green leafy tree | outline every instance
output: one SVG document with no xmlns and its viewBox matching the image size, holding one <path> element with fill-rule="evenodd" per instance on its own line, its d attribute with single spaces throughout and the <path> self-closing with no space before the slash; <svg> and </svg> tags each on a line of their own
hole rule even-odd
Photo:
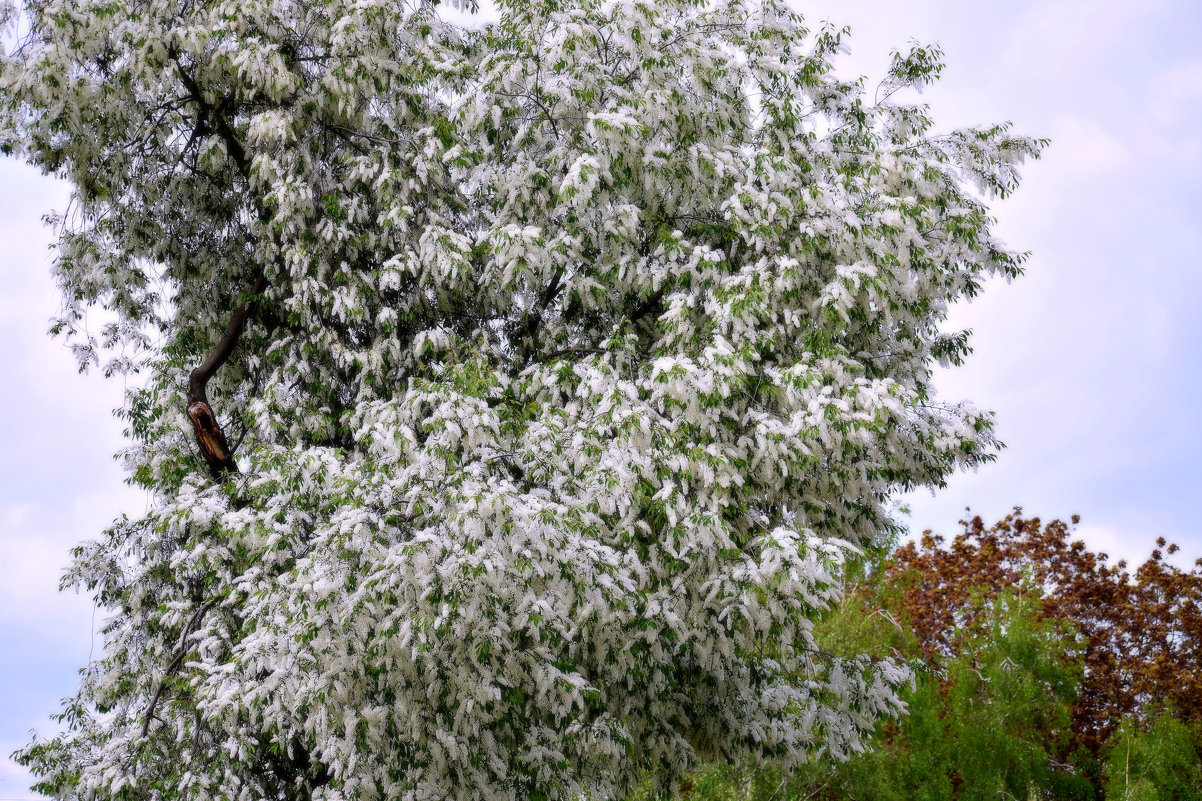
<svg viewBox="0 0 1202 801">
<path fill-rule="evenodd" d="M 812 625 L 838 598 L 840 564 L 896 529 L 890 499 L 898 489 L 940 485 L 951 471 L 992 458 L 996 448 L 989 414 L 932 397 L 932 369 L 967 353 L 967 334 L 940 330 L 949 306 L 996 275 L 1017 276 L 1022 259 L 995 239 L 986 199 L 1016 186 L 1017 165 L 1043 145 L 1000 126 L 941 132 L 907 93 L 939 76 L 939 51 L 923 47 L 896 54 L 880 87 L 838 78 L 832 67 L 844 33 L 806 24 L 780 2 L 500 2 L 500 21 L 475 26 L 425 0 L 30 0 L 20 13 L 7 4 L 0 74 L 0 146 L 74 185 L 53 267 L 66 305 L 57 326 L 87 365 L 142 375 L 125 404 L 130 479 L 151 493 L 151 508 L 78 549 L 68 577 L 111 611 L 102 649 L 63 712 L 64 733 L 21 752 L 43 792 L 63 798 L 557 799 L 616 796 L 647 770 L 665 786 L 702 758 L 795 764 L 818 752 L 840 758 L 859 751 L 879 719 L 896 714 L 905 671 L 893 662 L 818 650 Z M 106 323 L 94 333 L 83 322 L 97 309 Z"/>
<path fill-rule="evenodd" d="M 1202 736 L 1169 711 L 1163 711 L 1146 726 L 1131 718 L 1124 721 L 1109 744 L 1105 772 L 1106 801 L 1197 801 L 1202 798 Z"/>
<path fill-rule="evenodd" d="M 790 775 L 760 770 L 751 775 L 722 766 L 703 773 L 694 784 L 697 801 L 717 801 L 729 797 L 762 801 L 869 799 L 873 801 L 982 801 L 1000 798 L 1091 798 L 1092 788 L 1072 763 L 1080 747 L 1071 730 L 1071 710 L 1080 686 L 1083 644 L 1071 629 L 1039 615 L 1038 591 L 1028 588 L 991 597 L 981 593 L 973 601 L 972 623 L 956 634 L 953 655 L 937 664 L 917 662 L 913 687 L 904 695 L 908 713 L 897 723 L 883 723 L 872 748 L 841 765 L 820 759 Z M 866 592 L 849 601 L 820 629 L 819 642 L 823 648 L 918 658 L 917 640 L 890 618 L 881 596 Z M 882 586 L 885 597 L 897 588 Z"/>
<path fill-rule="evenodd" d="M 913 661 L 916 676 L 905 719 L 880 724 L 871 751 L 840 765 L 819 760 L 782 782 L 780 772 L 714 767 L 700 775 L 694 785 L 699 799 L 981 799 L 988 798 L 1115 799 L 1197 799 L 1202 785 L 1202 736 L 1196 706 L 1177 706 L 1198 691 L 1198 600 L 1202 585 L 1198 569 L 1187 572 L 1165 560 L 1177 549 L 1160 538 L 1149 559 L 1132 572 L 1071 539 L 1071 524 L 1025 517 L 1017 510 L 991 527 L 974 517 L 950 543 L 929 533 L 846 573 L 854 591 L 817 629 L 817 646 L 834 653 L 860 653 Z"/>
<path fill-rule="evenodd" d="M 1096 755 L 1122 721 L 1166 702 L 1187 720 L 1202 724 L 1202 559 L 1187 571 L 1168 560 L 1179 548 L 1158 537 L 1148 559 L 1132 570 L 1125 561 L 1114 562 L 1072 537 L 1076 516 L 1070 522 L 1024 517 L 1020 508 L 990 526 L 977 517 L 962 522 L 962 530 L 949 541 L 928 531 L 919 540 L 906 543 L 894 553 L 889 571 L 896 575 L 913 574 L 894 608 L 906 617 L 921 641 L 923 652 L 932 659 L 949 652 L 956 619 L 966 613 L 965 600 L 984 589 L 1005 587 L 1029 578 L 1045 589 L 1042 614 L 1071 623 L 1087 639 L 1084 685 L 1074 711 L 1074 730 Z"/>
</svg>

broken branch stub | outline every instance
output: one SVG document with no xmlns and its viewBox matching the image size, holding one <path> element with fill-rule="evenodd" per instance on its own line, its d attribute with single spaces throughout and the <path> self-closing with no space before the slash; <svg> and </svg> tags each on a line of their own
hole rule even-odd
<svg viewBox="0 0 1202 801">
<path fill-rule="evenodd" d="M 260 271 L 251 290 L 250 297 L 234 310 L 224 333 L 218 343 L 201 364 L 190 373 L 186 410 L 202 455 L 215 479 L 222 480 L 229 475 L 239 472 L 225 434 L 207 397 L 207 384 L 219 368 L 226 362 L 236 346 L 254 304 L 267 286 L 266 274 Z"/>
</svg>

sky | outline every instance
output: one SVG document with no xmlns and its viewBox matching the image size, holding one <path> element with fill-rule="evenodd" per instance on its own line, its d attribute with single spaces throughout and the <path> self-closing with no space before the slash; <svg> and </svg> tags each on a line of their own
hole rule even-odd
<svg viewBox="0 0 1202 801">
<path fill-rule="evenodd" d="M 1026 275 L 1012 283 L 994 282 L 979 299 L 954 309 L 950 324 L 974 329 L 974 352 L 965 366 L 939 375 L 939 391 L 945 399 L 967 398 L 997 414 L 997 431 L 1008 446 L 994 463 L 950 479 L 945 490 L 907 495 L 911 529 L 953 533 L 967 506 L 991 521 L 1017 505 L 1046 519 L 1082 515 L 1077 532 L 1095 550 L 1142 561 L 1159 535 L 1180 544 L 1179 565 L 1202 557 L 1202 527 L 1195 514 L 1202 492 L 1202 40 L 1202 3 L 1190 0 L 803 0 L 796 5 L 813 22 L 825 19 L 854 29 L 840 70 L 880 78 L 891 50 L 912 41 L 941 43 L 948 64 L 943 80 L 924 94 L 940 129 L 1011 120 L 1018 131 L 1054 140 L 1043 159 L 1027 166 L 1021 191 L 995 207 L 1000 235 L 1014 248 L 1031 252 Z M 27 775 L 6 756 L 28 741 L 30 731 L 51 732 L 49 716 L 73 690 L 79 668 L 102 646 L 92 633 L 105 616 L 85 597 L 56 591 L 72 545 L 96 536 L 120 513 L 142 513 L 146 500 L 125 485 L 113 455 L 122 445 L 122 426 L 109 412 L 121 402 L 123 387 L 96 374 L 78 375 L 71 353 L 45 333 L 59 303 L 49 272 L 51 235 L 40 216 L 67 203 L 68 190 L 18 162 L 0 160 L 0 377 L 0 623 L 0 801 L 31 798 Z"/>
</svg>

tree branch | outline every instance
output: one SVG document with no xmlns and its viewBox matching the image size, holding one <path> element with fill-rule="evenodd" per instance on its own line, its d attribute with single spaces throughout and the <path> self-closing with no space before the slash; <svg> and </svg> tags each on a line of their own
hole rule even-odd
<svg viewBox="0 0 1202 801">
<path fill-rule="evenodd" d="M 206 602 L 199 607 L 185 627 L 180 639 L 176 655 L 166 669 L 146 710 L 141 731 L 141 737 L 144 738 L 148 735 L 151 722 L 154 718 L 154 712 L 167 686 L 167 679 L 178 670 L 187 652 L 187 640 L 211 604 Z"/>
<path fill-rule="evenodd" d="M 599 355 L 607 353 L 611 350 L 607 348 L 591 347 L 568 347 L 549 352 L 540 356 L 539 361 L 545 363 L 570 355 Z"/>
<path fill-rule="evenodd" d="M 653 311 L 658 309 L 665 294 L 666 284 L 657 290 L 636 307 L 631 313 L 628 319 L 630 323 L 636 323 Z"/>
<path fill-rule="evenodd" d="M 267 286 L 266 274 L 260 271 L 251 290 L 251 296 L 234 310 L 223 336 L 201 364 L 190 373 L 187 400 L 187 411 L 201 452 L 214 477 L 219 480 L 239 471 L 225 435 L 207 398 L 207 384 L 218 369 L 228 360 L 239 340 L 253 305 Z"/>
<path fill-rule="evenodd" d="M 527 364 L 538 349 L 538 334 L 547 310 L 565 286 L 563 282 L 564 268 L 560 267 L 555 271 L 548 285 L 542 293 L 536 307 L 526 315 L 521 325 L 524 336 L 522 352 L 522 362 Z"/>
<path fill-rule="evenodd" d="M 202 363 L 190 373 L 186 410 L 201 452 L 214 478 L 219 481 L 239 471 L 227 438 L 207 397 L 207 384 L 214 374 L 229 358 L 237 344 L 253 306 L 267 287 L 266 273 L 260 268 L 247 299 L 234 309 L 223 335 Z M 251 160 L 222 110 L 232 101 L 229 97 L 216 106 L 207 100 L 202 88 L 183 66 L 176 51 L 172 49 L 169 54 L 189 97 L 198 107 L 197 131 L 207 130 L 216 134 L 223 142 L 229 156 L 245 180 L 249 181 L 251 173 Z M 256 202 L 259 219 L 266 221 L 271 216 L 263 204 Z"/>
</svg>

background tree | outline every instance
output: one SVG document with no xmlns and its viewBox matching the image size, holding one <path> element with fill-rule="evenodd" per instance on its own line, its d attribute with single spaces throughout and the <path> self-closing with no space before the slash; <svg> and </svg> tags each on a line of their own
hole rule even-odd
<svg viewBox="0 0 1202 801">
<path fill-rule="evenodd" d="M 1072 524 L 1057 520 L 1044 525 L 1038 517 L 1024 518 L 1018 509 L 990 527 L 977 516 L 963 523 L 963 529 L 950 543 L 930 532 L 898 549 L 889 570 L 905 587 L 898 610 L 914 627 L 926 657 L 945 655 L 966 614 L 965 603 L 981 588 L 1009 586 L 1028 577 L 1043 589 L 1042 614 L 1071 623 L 1086 639 L 1084 684 L 1074 712 L 1074 730 L 1096 752 L 1126 717 L 1139 714 L 1151 704 L 1167 703 L 1185 720 L 1202 723 L 1202 559 L 1188 572 L 1164 560 L 1179 549 L 1159 538 L 1149 559 L 1132 572 L 1124 560 L 1111 564 L 1106 554 L 1091 552 L 1082 541 L 1072 539 Z"/>
<path fill-rule="evenodd" d="M 837 654 L 860 653 L 914 660 L 915 684 L 904 696 L 909 711 L 901 721 L 880 724 L 872 750 L 841 765 L 818 762 L 787 776 L 767 769 L 752 773 L 723 766 L 710 768 L 693 782 L 699 801 L 723 798 L 774 800 L 1046 798 L 1128 800 L 1143 799 L 1202 800 L 1202 722 L 1189 696 L 1201 670 L 1196 660 L 1199 631 L 1191 624 L 1202 597 L 1202 565 L 1187 573 L 1166 561 L 1164 540 L 1133 574 L 1072 538 L 1072 523 L 1025 518 L 1018 509 L 991 527 L 973 517 L 950 543 L 930 532 L 875 560 L 866 574 L 848 577 L 855 591 L 819 626 L 818 646 Z"/>
<path fill-rule="evenodd" d="M 1042 146 L 1001 126 L 935 134 L 924 107 L 903 100 L 942 69 L 937 49 L 900 52 L 877 88 L 832 74 L 842 31 L 815 30 L 777 2 L 501 3 L 501 22 L 471 30 L 443 20 L 435 3 L 370 0 L 37 0 L 4 15 L 17 46 L 0 59 L 0 146 L 73 183 L 54 268 L 66 303 L 56 329 L 75 345 L 82 365 L 143 375 L 125 404 L 130 478 L 152 494 L 151 510 L 79 548 L 68 578 L 110 610 L 104 648 L 61 715 L 67 731 L 21 752 L 49 795 L 134 798 L 559 798 L 614 795 L 647 769 L 666 784 L 700 758 L 794 763 L 817 751 L 844 758 L 898 702 L 899 666 L 858 655 L 835 657 L 814 647 L 813 621 L 836 600 L 842 561 L 895 529 L 890 496 L 994 455 L 990 416 L 931 396 L 931 367 L 966 354 L 967 334 L 939 332 L 949 305 L 1022 262 L 993 238 L 984 196 L 1012 189 L 1018 163 Z M 98 308 L 106 322 L 94 336 L 83 323 Z"/>
<path fill-rule="evenodd" d="M 835 653 L 864 653 L 913 659 L 915 682 L 904 694 L 908 712 L 897 723 L 883 723 L 868 751 L 840 764 L 818 759 L 789 773 L 763 768 L 751 771 L 721 764 L 702 771 L 689 788 L 695 801 L 841 801 L 856 799 L 878 801 L 933 801 L 1048 798 L 1064 801 L 1093 798 L 1093 786 L 1078 766 L 1083 749 L 1070 727 L 1073 704 L 1080 690 L 1082 644 L 1070 626 L 1040 615 L 1038 588 L 1019 585 L 991 595 L 979 590 L 964 605 L 973 617 L 950 638 L 948 652 L 937 660 L 922 659 L 918 639 L 897 620 L 899 589 L 876 574 L 819 627 L 819 646 Z"/>
<path fill-rule="evenodd" d="M 1105 773 L 1106 798 L 1115 801 L 1195 801 L 1202 798 L 1202 733 L 1196 725 L 1192 729 L 1178 717 L 1166 711 L 1143 723 L 1129 717 L 1121 723 L 1107 749 L 1108 755 Z"/>
<path fill-rule="evenodd" d="M 1079 746 L 1070 726 L 1073 701 L 1078 697 L 1081 675 L 1080 651 L 1083 647 L 1070 626 L 1039 615 L 1039 589 L 1019 583 L 992 595 L 979 591 L 964 603 L 972 624 L 961 626 L 952 639 L 954 646 L 946 659 L 918 664 L 915 688 L 907 695 L 908 715 L 897 725 L 890 726 L 872 752 L 831 773 L 820 767 L 808 782 L 826 798 L 891 799 L 942 799 L 1053 798 L 1063 801 L 1089 797 L 1090 784 L 1073 766 Z M 854 616 L 890 614 L 888 607 L 872 607 L 869 594 L 841 610 L 827 637 L 837 640 L 839 629 L 863 627 Z M 914 655 L 913 643 L 903 653 Z"/>
</svg>

